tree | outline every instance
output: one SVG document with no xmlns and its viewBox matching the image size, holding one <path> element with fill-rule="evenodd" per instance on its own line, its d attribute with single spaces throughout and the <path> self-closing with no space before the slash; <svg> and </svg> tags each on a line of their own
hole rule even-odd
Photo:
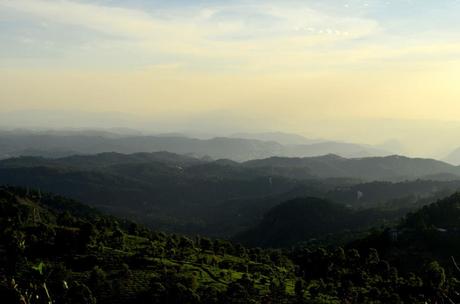
<svg viewBox="0 0 460 304">
<path fill-rule="evenodd" d="M 368 256 L 366 260 L 366 263 L 370 265 L 374 265 L 378 264 L 380 260 L 379 255 L 376 249 L 372 248 L 370 248 L 369 251 Z"/>
<path fill-rule="evenodd" d="M 99 295 L 102 292 L 106 292 L 110 287 L 109 283 L 107 280 L 106 274 L 100 267 L 96 266 L 92 269 L 88 282 L 90 287 L 95 293 Z"/>
<path fill-rule="evenodd" d="M 300 278 L 301 279 L 297 279 L 295 285 L 295 289 L 294 289 L 297 300 L 300 303 L 302 303 L 304 299 L 304 296 L 306 285 L 304 280 Z"/>
<path fill-rule="evenodd" d="M 113 248 L 120 249 L 122 250 L 124 247 L 124 233 L 118 228 L 116 228 L 111 237 L 111 245 Z"/>
<path fill-rule="evenodd" d="M 2 284 L 0 284 L 0 298 L 2 302 L 6 303 L 19 304 L 23 298 L 20 291 L 19 291 L 17 287 L 18 287 L 13 278 L 8 284 L 6 282 L 2 282 Z"/>
<path fill-rule="evenodd" d="M 230 283 L 227 289 L 226 295 L 226 299 L 225 303 L 238 304 L 247 304 L 250 298 L 249 294 L 244 286 L 239 283 L 235 282 L 231 282 L 233 283 Z"/>
<path fill-rule="evenodd" d="M 163 299 L 165 298 L 166 292 L 166 288 L 161 283 L 157 282 L 153 282 L 153 283 L 150 287 L 149 294 L 152 301 L 152 303 L 162 303 Z"/>
<path fill-rule="evenodd" d="M 79 283 L 74 283 L 69 289 L 65 298 L 65 304 L 96 304 L 96 299 L 93 295 L 91 291 L 85 284 Z"/>
<path fill-rule="evenodd" d="M 426 266 L 424 273 L 424 282 L 425 286 L 433 290 L 438 290 L 442 288 L 445 283 L 446 279 L 445 271 L 443 267 L 441 267 L 439 263 L 437 261 L 433 261 Z"/>
<path fill-rule="evenodd" d="M 14 230 L 10 230 L 5 233 L 5 237 L 6 241 L 5 240 L 6 247 L 5 247 L 7 259 L 8 260 L 7 269 L 10 275 L 14 275 L 16 271 L 16 267 L 18 262 L 22 260 L 26 247 L 25 234 L 21 231 Z"/>
</svg>

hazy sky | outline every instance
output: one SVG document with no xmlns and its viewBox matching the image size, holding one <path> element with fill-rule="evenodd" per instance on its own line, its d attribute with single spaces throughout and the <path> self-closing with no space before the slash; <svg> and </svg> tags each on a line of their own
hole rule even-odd
<svg viewBox="0 0 460 304">
<path fill-rule="evenodd" d="M 400 137 L 405 127 L 374 126 L 390 119 L 399 121 L 426 121 L 452 130 L 447 141 L 457 136 L 452 128 L 460 115 L 460 0 L 341 1 L 337 0 L 307 1 L 284 0 L 276 1 L 170 0 L 166 1 L 144 0 L 123 1 L 119 0 L 80 1 L 74 0 L 0 0 L 0 112 L 37 109 L 100 111 L 115 111 L 155 118 L 209 116 L 217 112 L 221 117 L 227 113 L 241 124 L 268 130 L 272 129 L 371 142 Z M 420 137 L 415 143 L 419 150 L 426 142 L 416 128 L 408 126 L 411 136 Z M 374 127 L 373 132 L 362 132 L 365 125 Z M 317 126 L 318 122 L 328 123 L 323 129 Z"/>
</svg>

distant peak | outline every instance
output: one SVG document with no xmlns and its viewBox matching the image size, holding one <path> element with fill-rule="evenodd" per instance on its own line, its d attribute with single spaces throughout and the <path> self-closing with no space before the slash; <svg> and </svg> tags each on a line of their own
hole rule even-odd
<svg viewBox="0 0 460 304">
<path fill-rule="evenodd" d="M 319 158 L 332 159 L 337 160 L 344 159 L 348 159 L 346 158 L 336 154 L 330 153 L 331 154 L 327 154 L 322 156 L 317 157 Z"/>
</svg>

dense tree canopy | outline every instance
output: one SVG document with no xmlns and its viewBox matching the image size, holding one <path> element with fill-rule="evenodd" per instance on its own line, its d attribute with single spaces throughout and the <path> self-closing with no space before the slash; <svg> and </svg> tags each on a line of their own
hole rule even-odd
<svg viewBox="0 0 460 304">
<path fill-rule="evenodd" d="M 362 246 L 364 242 L 356 246 L 317 248 L 300 246 L 290 249 L 272 249 L 250 248 L 224 240 L 216 240 L 203 237 L 189 237 L 152 231 L 138 224 L 103 215 L 93 209 L 64 198 L 22 189 L 3 187 L 0 191 L 0 250 L 4 253 L 0 262 L 0 297 L 10 303 L 40 304 L 45 303 L 277 303 L 437 303 L 443 301 L 459 301 L 458 293 L 460 282 L 456 277 L 458 273 L 446 268 L 446 264 L 432 260 L 420 265 L 418 271 L 411 273 L 399 269 L 384 251 Z M 325 213 L 332 205 L 325 204 L 323 208 Z"/>
</svg>

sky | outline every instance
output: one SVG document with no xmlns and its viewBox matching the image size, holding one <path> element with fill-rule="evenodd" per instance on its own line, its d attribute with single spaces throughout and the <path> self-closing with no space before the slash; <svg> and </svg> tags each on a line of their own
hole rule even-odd
<svg viewBox="0 0 460 304">
<path fill-rule="evenodd" d="M 457 146 L 454 142 L 460 129 L 460 1 L 456 0 L 406 0 L 390 1 L 330 0 L 314 1 L 282 0 L 251 1 L 193 0 L 131 0 L 0 0 L 0 112 L 7 113 L 18 111 L 81 111 L 99 113 L 115 112 L 133 116 L 143 120 L 160 121 L 172 129 L 194 128 L 198 131 L 277 131 L 294 132 L 316 138 L 327 138 L 376 144 L 395 139 L 403 142 L 409 154 L 427 156 L 444 153 Z M 431 141 L 427 148 L 427 133 Z"/>
</svg>

